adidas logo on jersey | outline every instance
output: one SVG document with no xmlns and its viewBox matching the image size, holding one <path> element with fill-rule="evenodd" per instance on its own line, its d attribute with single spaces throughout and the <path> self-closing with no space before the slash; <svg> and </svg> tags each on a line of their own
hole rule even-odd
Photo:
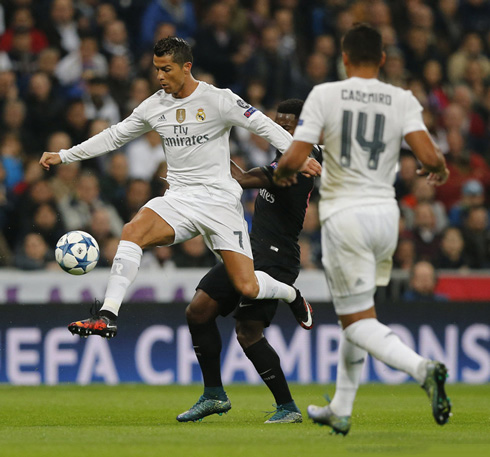
<svg viewBox="0 0 490 457">
<path fill-rule="evenodd" d="M 163 114 L 156 120 L 159 121 L 166 121 L 165 115 Z"/>
</svg>

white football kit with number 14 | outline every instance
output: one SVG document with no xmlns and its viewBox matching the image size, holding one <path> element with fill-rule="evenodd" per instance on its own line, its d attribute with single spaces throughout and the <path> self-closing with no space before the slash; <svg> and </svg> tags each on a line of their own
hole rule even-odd
<svg viewBox="0 0 490 457">
<path fill-rule="evenodd" d="M 426 129 L 422 119 L 422 108 L 412 93 L 374 79 L 352 77 L 344 81 L 318 85 L 311 91 L 304 105 L 293 139 L 317 144 L 323 131 L 324 153 L 321 187 L 320 217 L 322 224 L 322 236 L 323 262 L 334 301 L 341 302 L 335 298 L 359 296 L 389 282 L 393 253 L 397 244 L 399 212 L 393 186 L 402 138 L 407 134 Z M 348 314 L 361 311 L 372 305 L 364 300 L 357 302 L 353 298 L 346 307 L 336 305 L 337 314 Z"/>
<path fill-rule="evenodd" d="M 233 126 L 241 126 L 265 138 L 275 147 L 282 151 L 287 149 L 292 139 L 288 133 L 259 111 L 247 104 L 228 89 L 220 89 L 200 81 L 198 86 L 190 96 L 179 99 L 161 90 L 140 104 L 128 118 L 71 149 L 60 151 L 62 162 L 67 163 L 97 156 L 120 147 L 131 140 L 153 129 L 160 134 L 168 167 L 167 180 L 170 186 L 164 196 L 152 199 L 145 206 L 159 214 L 175 231 L 175 245 L 202 233 L 207 245 L 214 250 L 229 250 L 241 253 L 252 258 L 249 237 L 240 200 L 242 189 L 231 176 L 230 165 L 229 132 Z"/>
</svg>

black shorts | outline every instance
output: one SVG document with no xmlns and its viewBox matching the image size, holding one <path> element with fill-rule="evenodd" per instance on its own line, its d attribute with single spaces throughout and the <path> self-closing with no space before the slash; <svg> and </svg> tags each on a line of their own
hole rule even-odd
<svg viewBox="0 0 490 457">
<path fill-rule="evenodd" d="M 264 323 L 264 327 L 268 327 L 276 313 L 278 303 L 278 299 L 262 300 L 253 300 L 242 297 L 234 288 L 227 274 L 224 264 L 220 263 L 212 268 L 201 280 L 196 288 L 202 290 L 219 303 L 219 311 L 220 315 L 225 316 L 229 315 L 232 311 L 236 310 L 233 317 L 238 320 L 243 321 L 247 320 L 260 321 Z M 276 280 L 292 285 L 296 279 L 298 273 L 285 270 L 277 266 L 264 267 L 258 269 L 267 273 Z"/>
</svg>

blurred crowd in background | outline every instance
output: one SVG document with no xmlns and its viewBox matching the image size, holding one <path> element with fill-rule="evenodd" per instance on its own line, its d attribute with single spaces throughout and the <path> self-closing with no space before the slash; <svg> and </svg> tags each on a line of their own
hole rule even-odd
<svg viewBox="0 0 490 457">
<path fill-rule="evenodd" d="M 423 106 L 425 124 L 447 159 L 451 177 L 446 185 L 435 190 L 416 174 L 418 163 L 403 144 L 395 188 L 401 211 L 399 244 L 394 259 L 394 267 L 411 272 L 419 260 L 426 269 L 490 269 L 489 197 L 490 184 L 490 2 L 486 0 L 215 0 L 3 0 L 0 4 L 0 266 L 31 270 L 53 268 L 55 243 L 67 230 L 82 229 L 92 234 L 101 245 L 101 266 L 110 266 L 122 228 L 148 199 L 166 192 L 166 163 L 158 134 L 152 131 L 113 153 L 87 161 L 54 167 L 48 174 L 37 164 L 43 151 L 58 151 L 79 143 L 128 116 L 139 103 L 159 89 L 152 63 L 154 41 L 167 36 L 180 36 L 193 44 L 195 78 L 231 90 L 273 118 L 278 102 L 288 98 L 305 98 L 314 85 L 345 78 L 340 52 L 340 38 L 354 22 L 367 22 L 381 30 L 387 58 L 379 79 L 412 91 Z M 215 264 L 215 256 L 207 250 L 200 237 L 178 246 L 156 248 L 145 253 L 141 268 L 207 267 Z M 231 142 L 233 158 L 244 169 L 269 163 L 275 154 L 267 142 L 243 129 L 232 129 Z M 303 269 L 321 269 L 320 236 L 316 193 L 311 200 L 301 238 Z M 246 191 L 243 198 L 247 221 L 251 221 L 256 191 Z"/>
</svg>

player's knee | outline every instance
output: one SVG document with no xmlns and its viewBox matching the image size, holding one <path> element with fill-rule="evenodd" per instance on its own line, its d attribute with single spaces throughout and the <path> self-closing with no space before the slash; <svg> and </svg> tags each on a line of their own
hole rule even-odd
<svg viewBox="0 0 490 457">
<path fill-rule="evenodd" d="M 132 221 L 127 223 L 123 226 L 122 234 L 121 235 L 121 239 L 133 242 L 139 245 L 140 245 L 142 236 L 141 231 L 137 224 L 136 224 Z"/>
<path fill-rule="evenodd" d="M 236 284 L 235 287 L 240 294 L 247 298 L 253 299 L 256 298 L 259 292 L 259 288 L 257 282 L 255 281 L 246 281 L 248 282 L 243 282 L 239 284 Z"/>
<path fill-rule="evenodd" d="M 198 309 L 191 304 L 187 306 L 185 314 L 187 323 L 193 325 L 197 325 L 204 324 L 210 321 L 212 318 L 209 312 L 206 312 L 206 310 Z"/>
<path fill-rule="evenodd" d="M 251 323 L 243 321 L 237 321 L 236 325 L 236 329 L 237 339 L 241 347 L 245 349 L 249 347 L 259 341 L 263 336 L 263 326 L 261 322 L 255 321 Z"/>
</svg>

